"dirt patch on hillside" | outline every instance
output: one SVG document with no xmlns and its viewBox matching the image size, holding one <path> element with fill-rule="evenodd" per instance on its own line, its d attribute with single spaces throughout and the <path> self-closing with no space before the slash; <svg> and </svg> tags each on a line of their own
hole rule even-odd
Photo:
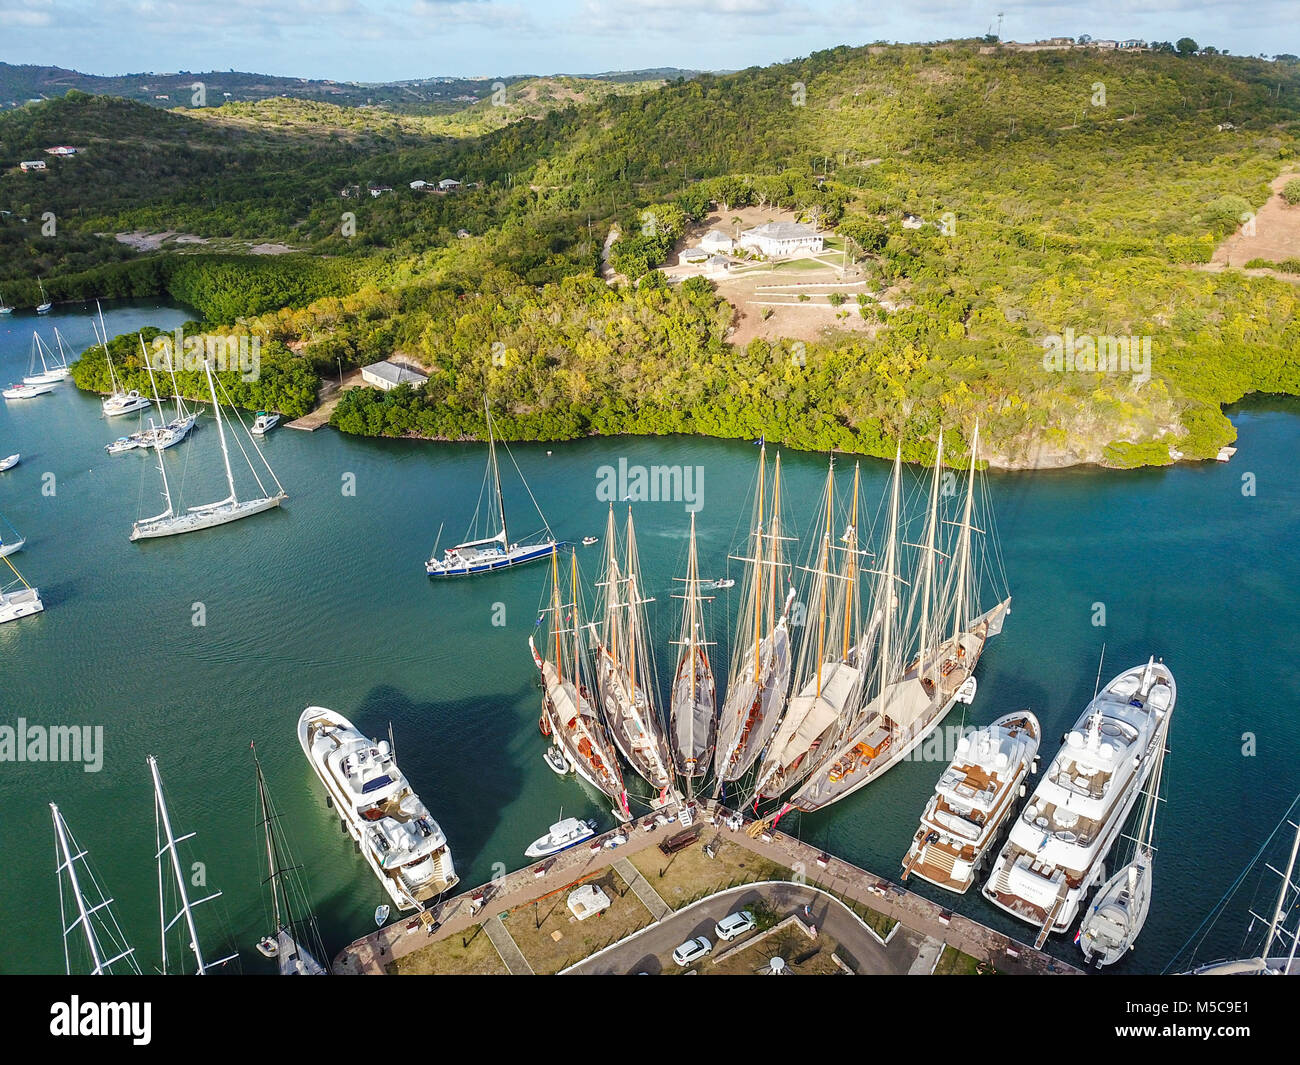
<svg viewBox="0 0 1300 1065">
<path fill-rule="evenodd" d="M 1300 171 L 1290 170 L 1280 175 L 1271 184 L 1273 194 L 1257 213 L 1254 220 L 1253 233 L 1248 234 L 1241 228 L 1221 243 L 1204 269 L 1216 271 L 1228 268 L 1244 268 L 1245 264 L 1254 259 L 1262 259 L 1274 262 L 1300 258 L 1300 205 L 1288 205 L 1279 193 L 1286 183 L 1300 176 Z M 1296 275 L 1286 275 L 1266 269 L 1252 269 L 1250 273 L 1270 274 L 1294 279 Z"/>
</svg>

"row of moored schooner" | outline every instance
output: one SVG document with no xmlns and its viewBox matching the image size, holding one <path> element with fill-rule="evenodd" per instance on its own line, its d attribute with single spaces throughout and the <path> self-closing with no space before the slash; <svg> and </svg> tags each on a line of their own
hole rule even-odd
<svg viewBox="0 0 1300 1065">
<path fill-rule="evenodd" d="M 546 761 L 558 772 L 574 771 L 608 797 L 617 818 L 631 818 L 621 760 L 653 789 L 652 807 L 664 806 L 712 781 L 713 793 L 734 800 L 780 803 L 776 818 L 791 808 L 815 811 L 861 789 L 908 755 L 959 701 L 969 702 L 975 691 L 974 671 L 988 639 L 999 632 L 1010 607 L 1010 596 L 998 595 L 983 609 L 981 590 L 1002 577 L 991 538 L 977 469 L 978 427 L 962 487 L 944 468 L 941 436 L 918 542 L 907 540 L 902 497 L 901 455 L 896 455 L 874 542 L 861 532 L 865 518 L 858 468 L 841 505 L 833 458 L 803 564 L 783 521 L 780 456 L 769 467 L 765 447 L 760 452 L 753 520 L 740 561 L 745 573 L 729 671 L 724 678 L 716 668 L 704 622 L 705 589 L 714 583 L 700 577 L 692 517 L 676 661 L 666 715 L 658 699 L 645 589 L 631 513 L 620 538 L 611 505 L 602 570 L 595 589 L 599 621 L 585 619 L 576 554 L 565 565 L 552 545 L 550 594 L 529 644 L 544 687 L 541 730 L 554 741 Z M 956 514 L 947 514 L 947 498 L 957 496 Z"/>
</svg>

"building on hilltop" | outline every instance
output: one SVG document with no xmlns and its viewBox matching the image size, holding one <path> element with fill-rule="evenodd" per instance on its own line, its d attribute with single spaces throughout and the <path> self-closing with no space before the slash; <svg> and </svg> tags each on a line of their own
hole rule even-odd
<svg viewBox="0 0 1300 1065">
<path fill-rule="evenodd" d="M 789 255 L 804 251 L 816 253 L 823 250 L 825 238 L 811 227 L 801 223 L 781 222 L 769 222 L 746 231 L 740 235 L 739 247 L 757 251 L 770 258 Z"/>
</svg>

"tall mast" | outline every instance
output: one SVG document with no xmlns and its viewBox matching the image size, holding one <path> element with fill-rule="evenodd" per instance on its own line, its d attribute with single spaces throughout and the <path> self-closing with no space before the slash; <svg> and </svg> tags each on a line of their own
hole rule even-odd
<svg viewBox="0 0 1300 1065">
<path fill-rule="evenodd" d="M 135 948 L 128 947 L 113 958 L 104 959 L 102 947 L 90 918 L 93 913 L 110 905 L 111 899 L 103 898 L 88 910 L 77 874 L 75 862 L 86 857 L 86 852 L 80 850 L 73 855 L 66 826 L 57 804 L 50 803 L 58 848 L 59 861 L 56 867 L 56 873 L 60 878 L 61 917 L 62 913 L 62 872 L 67 870 L 78 913 L 77 919 L 64 930 L 65 971 L 72 976 L 67 949 L 67 934 L 80 925 L 94 964 L 91 975 L 103 975 L 110 972 L 111 965 L 127 957 L 132 968 L 138 973 L 138 967 L 130 956 Z"/>
<path fill-rule="evenodd" d="M 775 462 L 768 537 L 769 545 L 771 574 L 768 585 L 768 602 L 766 628 L 770 633 L 776 622 L 776 593 L 781 560 L 780 493 L 780 452 L 778 451 Z"/>
<path fill-rule="evenodd" d="M 882 693 L 888 680 L 890 666 L 894 620 L 894 585 L 897 569 L 897 537 L 900 502 L 901 444 L 896 449 L 890 499 L 890 517 L 885 556 L 885 566 L 882 587 L 880 661 L 881 675 L 880 682 Z"/>
<path fill-rule="evenodd" d="M 265 833 L 269 876 L 271 884 L 274 920 L 274 927 L 277 932 L 284 927 L 281 916 L 279 887 L 279 873 L 271 830 L 271 816 L 267 800 L 265 784 L 259 760 L 254 747 L 254 758 L 262 817 Z"/>
<path fill-rule="evenodd" d="M 763 529 L 765 477 L 765 444 L 760 447 L 760 460 L 758 486 L 757 522 L 754 541 L 755 576 L 754 581 L 754 680 L 757 685 L 761 683 L 762 664 L 760 655 L 762 632 L 762 601 L 764 558 Z"/>
<path fill-rule="evenodd" d="M 561 602 L 560 587 L 558 581 L 558 549 L 557 545 L 552 545 L 552 612 L 553 616 L 552 625 L 554 633 L 557 677 L 557 683 L 562 684 L 563 680 L 563 671 L 561 638 Z"/>
<path fill-rule="evenodd" d="M 930 496 L 929 514 L 925 534 L 923 569 L 921 581 L 922 601 L 918 658 L 918 675 L 923 678 L 926 673 L 925 656 L 927 652 L 930 636 L 929 631 L 935 568 L 934 559 L 943 450 L 943 432 L 940 426 Z"/>
<path fill-rule="evenodd" d="M 1285 915 L 1285 903 L 1287 892 L 1291 885 L 1291 879 L 1300 846 L 1300 826 L 1297 826 L 1297 831 L 1279 893 L 1274 915 L 1260 957 L 1266 966 L 1268 955 Z M 1284 974 L 1289 971 L 1289 966 L 1282 970 Z M 1294 957 L 1294 943 L 1290 956 Z M 1296 932 L 1300 936 L 1300 929 Z"/>
<path fill-rule="evenodd" d="M 632 559 L 636 558 L 633 519 L 629 505 L 627 523 L 627 553 L 628 567 L 627 586 L 626 640 L 627 646 L 629 692 L 635 714 L 636 670 L 636 656 L 639 632 L 637 621 L 638 594 L 635 574 L 632 570 Z"/>
<path fill-rule="evenodd" d="M 970 566 L 971 530 L 971 520 L 975 483 L 975 475 L 978 449 L 979 433 L 978 421 L 976 421 L 972 443 L 967 491 L 958 545 L 959 567 L 957 574 L 956 602 L 954 614 L 953 638 L 955 641 L 965 625 L 966 595 Z"/>
<path fill-rule="evenodd" d="M 579 592 L 578 575 L 576 561 L 576 551 L 571 556 L 571 571 L 572 623 L 574 664 L 573 669 L 573 681 L 577 697 L 575 705 L 581 709 L 581 682 L 582 676 L 579 625 Z"/>
<path fill-rule="evenodd" d="M 151 419 L 151 428 L 154 432 L 154 447 L 163 484 L 163 489 L 167 507 L 165 514 L 159 517 L 171 517 L 174 513 L 174 506 L 166 476 L 160 435 L 163 426 L 153 426 Z M 156 402 L 158 406 L 160 418 L 162 417 L 161 406 L 152 369 L 145 352 L 143 339 L 141 334 L 140 339 L 142 352 L 145 356 L 145 361 Z"/>
<path fill-rule="evenodd" d="M 184 419 L 188 413 L 183 403 L 181 395 L 181 391 L 177 382 L 174 366 L 174 361 L 170 353 L 167 355 L 168 367 L 172 382 L 177 415 L 178 420 Z"/>
<path fill-rule="evenodd" d="M 97 300 L 96 304 L 100 327 L 100 332 L 102 336 L 101 342 L 104 350 L 106 361 L 110 374 L 110 379 L 114 395 L 122 390 L 116 378 L 108 347 L 107 338 L 107 332 L 102 315 L 102 308 Z"/>
<path fill-rule="evenodd" d="M 816 681 L 816 693 L 820 698 L 822 678 L 822 664 L 824 656 L 824 642 L 826 625 L 827 589 L 826 581 L 828 572 L 830 539 L 832 534 L 833 511 L 834 463 L 832 454 L 828 473 L 826 493 L 826 512 L 818 579 L 820 587 L 819 596 L 818 643 L 817 652 Z"/>
<path fill-rule="evenodd" d="M 620 648 L 619 631 L 618 601 L 619 567 L 617 557 L 617 537 L 615 520 L 611 501 L 607 517 L 606 539 L 605 594 L 605 642 L 613 664 L 617 668 Z"/>
<path fill-rule="evenodd" d="M 693 710 L 697 696 L 697 638 L 699 605 L 698 588 L 698 573 L 696 539 L 696 515 L 692 511 L 688 555 L 687 592 L 687 617 L 689 648 L 691 705 Z"/>
<path fill-rule="evenodd" d="M 842 646 L 841 656 L 847 663 L 855 611 L 856 587 L 857 575 L 856 571 L 857 551 L 858 496 L 860 473 L 860 464 L 855 463 L 854 482 L 846 562 L 846 574 L 847 584 L 845 589 Z"/>
<path fill-rule="evenodd" d="M 508 548 L 509 543 L 504 506 L 504 501 L 499 470 L 499 466 L 495 450 L 495 444 L 489 408 L 485 396 L 485 413 L 489 437 L 489 457 L 493 472 L 501 529 L 501 538 L 503 545 Z"/>
<path fill-rule="evenodd" d="M 193 914 L 193 907 L 219 897 L 221 893 L 216 892 L 194 903 L 189 902 L 185 875 L 180 864 L 177 844 L 193 837 L 194 832 L 179 838 L 174 837 L 163 792 L 156 760 L 152 755 L 147 758 L 154 785 L 159 886 L 163 968 L 166 972 L 166 933 L 184 916 L 190 939 L 190 948 L 194 953 L 197 964 L 196 975 L 206 975 L 207 969 L 231 960 L 238 955 L 232 955 L 209 964 L 204 962 Z M 165 852 L 169 854 L 181 908 L 171 921 L 166 921 L 166 911 L 162 909 L 163 895 L 162 858 Z"/>
<path fill-rule="evenodd" d="M 205 358 L 204 363 L 214 407 L 214 412 L 220 440 L 225 470 L 230 490 L 230 501 L 237 501 L 236 490 L 229 458 L 220 407 L 216 394 L 211 368 L 209 361 Z"/>
</svg>

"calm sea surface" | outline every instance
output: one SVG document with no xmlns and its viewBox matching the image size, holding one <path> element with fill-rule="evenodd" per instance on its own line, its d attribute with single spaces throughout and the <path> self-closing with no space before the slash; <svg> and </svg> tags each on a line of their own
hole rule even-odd
<svg viewBox="0 0 1300 1065">
<path fill-rule="evenodd" d="M 154 458 L 135 452 L 109 458 L 102 445 L 137 426 L 137 415 L 105 421 L 98 400 L 65 383 L 50 397 L 0 404 L 0 456 L 21 451 L 22 465 L 0 476 L 0 514 L 29 540 L 13 561 L 44 597 L 45 614 L 0 626 L 0 723 L 102 725 L 103 770 L 92 774 L 72 764 L 0 763 L 0 970 L 43 973 L 63 971 L 50 801 L 56 801 L 115 902 L 115 912 L 146 969 L 159 958 L 152 795 L 145 755 L 158 756 L 176 832 L 198 832 L 186 847 L 221 900 L 200 910 L 209 955 L 235 945 L 248 971 L 267 967 L 252 947 L 269 926 L 258 864 L 261 842 L 249 741 L 255 741 L 331 953 L 370 928 L 382 891 L 340 828 L 295 740 L 296 719 L 310 703 L 338 709 L 376 737 L 392 725 L 401 765 L 448 835 L 465 887 L 525 864 L 523 849 L 561 813 L 612 820 L 594 792 L 544 766 L 536 675 L 526 644 L 547 593 L 544 564 L 460 582 L 430 582 L 422 568 L 441 526 L 443 547 L 462 538 L 482 488 L 486 449 L 275 430 L 263 446 L 291 499 L 282 510 L 190 536 L 130 544 L 131 522 L 163 509 Z M 1103 641 L 1106 679 L 1155 653 L 1172 667 L 1180 689 L 1157 829 L 1156 900 L 1136 951 L 1117 970 L 1160 972 L 1256 852 L 1300 787 L 1297 759 L 1297 590 L 1300 586 L 1300 402 L 1260 398 L 1231 413 L 1241 435 L 1233 462 L 1124 473 L 1094 470 L 989 475 L 1014 611 L 979 666 L 979 693 L 965 723 L 982 724 L 1011 709 L 1030 706 L 1044 723 L 1044 764 L 1091 695 Z M 512 452 L 558 537 L 602 536 L 606 505 L 595 492 L 601 465 L 679 465 L 702 469 L 703 505 L 697 515 L 702 573 L 742 576 L 728 556 L 744 540 L 757 450 L 747 443 L 671 436 L 515 446 Z M 828 812 L 783 821 L 782 827 L 892 879 L 942 766 L 913 761 Z M 634 510 L 662 683 L 671 671 L 679 604 L 669 598 L 684 567 L 689 515 L 682 502 L 639 503 Z M 0 384 L 26 373 L 33 327 L 49 340 L 55 325 L 78 352 L 93 340 L 88 311 L 62 308 L 47 318 L 0 318 Z M 189 506 L 225 495 L 215 428 L 207 416 L 189 441 L 165 453 L 170 478 Z M 799 531 L 810 527 L 825 473 L 825 455 L 784 454 L 786 514 Z M 1199 952 L 1202 959 L 1239 949 L 1249 905 L 1271 906 L 1275 881 L 1253 877 Z M 147 324 L 171 328 L 192 316 L 181 309 L 140 303 L 105 311 L 113 334 Z M 1024 939 L 1032 932 L 971 894 L 959 899 L 920 883 L 916 890 Z M 512 537 L 541 524 L 503 451 Z M 721 593 L 708 610 L 719 662 L 726 661 L 736 593 Z M 888 476 L 887 464 L 863 460 L 863 495 L 873 516 Z M 600 548 L 578 549 L 589 602 Z M 1080 957 L 1065 937 L 1049 948 L 1072 961 Z"/>
</svg>

